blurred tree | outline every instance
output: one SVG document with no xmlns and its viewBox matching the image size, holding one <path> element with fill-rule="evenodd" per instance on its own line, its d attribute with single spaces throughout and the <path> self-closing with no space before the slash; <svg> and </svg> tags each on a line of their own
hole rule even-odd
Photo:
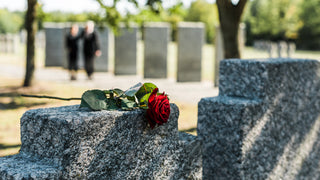
<svg viewBox="0 0 320 180">
<path fill-rule="evenodd" d="M 274 40 L 290 40 L 298 38 L 298 31 L 301 26 L 301 22 L 299 18 L 299 6 L 302 0 L 251 0 L 250 5 L 248 16 L 246 18 L 247 24 L 249 23 L 251 32 L 254 38 Z"/>
<path fill-rule="evenodd" d="M 0 9 L 0 33 L 17 33 L 21 28 L 23 24 L 23 16 L 18 12 L 10 12 L 6 9 Z"/>
<path fill-rule="evenodd" d="M 223 37 L 224 51 L 224 58 L 228 59 L 229 58 L 240 58 L 239 44 L 238 39 L 238 32 L 241 16 L 243 12 L 247 0 L 237 0 L 239 1 L 231 0 L 216 0 L 216 2 L 218 7 L 220 24 Z"/>
<path fill-rule="evenodd" d="M 95 13 L 74 13 L 58 11 L 46 12 L 43 11 L 43 5 L 40 5 L 40 3 L 37 7 L 37 17 L 36 19 L 38 23 L 38 29 L 43 29 L 43 23 L 46 22 L 85 22 L 89 20 L 89 19 L 93 19 L 99 16 Z"/>
<path fill-rule="evenodd" d="M 206 39 L 207 43 L 212 43 L 215 36 L 215 25 L 219 24 L 218 13 L 217 9 L 216 4 L 211 4 L 204 0 L 197 0 L 193 2 L 192 2 L 185 19 L 187 21 L 199 21 L 205 23 L 206 27 Z"/>
<path fill-rule="evenodd" d="M 300 17 L 303 23 L 302 27 L 299 32 L 299 37 L 297 43 L 298 48 L 305 49 L 316 50 L 320 50 L 320 0 L 310 0 L 306 1 L 303 1 L 301 5 L 301 9 L 302 9 Z"/>
<path fill-rule="evenodd" d="M 25 25 L 27 32 L 27 42 L 26 61 L 26 72 L 23 86 L 27 87 L 32 85 L 34 72 L 35 66 L 35 35 L 37 30 L 36 15 L 37 0 L 27 0 L 28 4 L 28 6 L 26 14 Z"/>
<path fill-rule="evenodd" d="M 163 17 L 163 21 L 167 22 L 171 24 L 172 33 L 171 33 L 173 42 L 174 41 L 176 41 L 177 37 L 177 26 L 178 22 L 179 22 L 183 21 L 186 15 L 187 15 L 187 11 L 183 8 L 183 3 L 180 2 L 166 10 L 165 12 L 165 16 Z"/>
</svg>

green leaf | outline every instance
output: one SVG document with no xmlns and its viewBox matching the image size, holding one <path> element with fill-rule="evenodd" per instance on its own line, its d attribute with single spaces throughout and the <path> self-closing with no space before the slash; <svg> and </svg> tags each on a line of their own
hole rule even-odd
<svg viewBox="0 0 320 180">
<path fill-rule="evenodd" d="M 139 99 L 139 103 L 140 105 L 144 105 L 147 106 L 148 104 L 148 100 L 151 94 L 152 93 L 147 93 L 149 94 L 146 94 L 142 97 Z"/>
<path fill-rule="evenodd" d="M 131 101 L 136 102 L 136 100 L 135 96 L 127 96 L 126 98 Z"/>
<path fill-rule="evenodd" d="M 142 86 L 143 85 L 140 81 L 139 83 L 133 86 L 124 92 L 125 95 L 128 96 L 132 96 L 130 97 L 134 96 L 135 96 L 135 95 L 139 90 Z"/>
<path fill-rule="evenodd" d="M 106 100 L 107 106 L 105 110 L 115 110 L 119 109 L 119 105 L 118 107 L 117 102 L 115 99 L 111 98 L 107 98 Z"/>
<path fill-rule="evenodd" d="M 144 104 L 147 104 L 148 100 L 149 97 L 152 92 L 156 87 L 157 89 L 157 86 L 152 83 L 144 83 L 140 88 L 135 95 L 136 95 L 137 98 L 139 103 L 142 104 L 140 103 Z"/>
<path fill-rule="evenodd" d="M 143 109 L 147 110 L 148 108 L 148 106 L 144 104 L 145 105 L 140 105 L 139 108 L 141 109 Z"/>
<path fill-rule="evenodd" d="M 136 107 L 137 107 L 137 103 L 136 102 L 123 98 L 125 99 L 121 99 L 121 109 L 126 110 L 130 110 Z"/>
<path fill-rule="evenodd" d="M 113 92 L 117 95 L 120 96 L 125 93 L 124 92 L 124 91 L 120 89 L 116 88 L 114 90 L 113 88 Z"/>
<path fill-rule="evenodd" d="M 106 94 L 112 94 L 113 92 L 112 88 L 111 90 L 104 90 L 103 92 Z"/>
<path fill-rule="evenodd" d="M 107 109 L 107 104 L 106 97 L 104 91 L 98 90 L 89 90 L 85 92 L 84 92 L 81 99 L 81 103 L 80 107 L 88 107 L 92 109 L 93 110 L 100 110 Z"/>
<path fill-rule="evenodd" d="M 102 91 L 106 94 L 106 98 L 113 98 L 114 96 L 114 92 L 111 88 L 111 90 L 106 90 Z"/>
<path fill-rule="evenodd" d="M 90 107 L 86 102 L 81 99 L 80 107 L 86 107 L 90 108 Z"/>
</svg>

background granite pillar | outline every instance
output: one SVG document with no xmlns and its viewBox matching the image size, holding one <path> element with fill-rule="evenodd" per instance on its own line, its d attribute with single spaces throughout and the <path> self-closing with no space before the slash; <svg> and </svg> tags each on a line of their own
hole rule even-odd
<svg viewBox="0 0 320 180">
<path fill-rule="evenodd" d="M 168 51 L 168 47 L 170 36 L 170 23 L 154 22 L 152 23 L 146 23 L 144 26 L 144 78 L 166 78 L 167 76 L 167 69 Z"/>
<path fill-rule="evenodd" d="M 67 56 L 65 48 L 65 24 L 63 23 L 46 23 L 44 24 L 46 40 L 45 55 L 46 53 L 45 61 L 45 65 L 46 67 L 53 66 L 59 66 L 63 67 L 65 63 L 66 65 L 67 60 Z"/>
<path fill-rule="evenodd" d="M 220 26 L 216 26 L 215 30 L 216 34 L 215 41 L 215 49 L 214 72 L 214 86 L 217 87 L 218 87 L 219 83 L 219 72 L 220 60 L 221 62 L 224 58 L 224 50 L 223 39 L 221 30 Z"/>
<path fill-rule="evenodd" d="M 320 179 L 320 173 L 320 64 L 317 60 L 294 59 L 275 59 L 247 60 L 233 59 L 220 62 L 220 73 L 219 96 L 211 98 L 203 98 L 198 104 L 198 136 L 203 142 L 203 179 L 209 179 L 213 177 L 217 179 Z"/>
<path fill-rule="evenodd" d="M 95 62 L 95 71 L 106 72 L 107 72 L 109 67 L 108 68 L 109 54 L 109 29 L 106 27 L 102 28 L 104 29 L 100 29 L 96 28 L 96 31 L 98 35 L 100 47 L 101 53 L 102 53 L 100 57 L 96 57 Z"/>
<path fill-rule="evenodd" d="M 124 26 L 120 27 L 119 35 L 115 35 L 115 51 L 114 74 L 117 75 L 136 75 L 137 73 L 137 49 L 138 27 L 133 25 L 131 25 L 129 29 L 125 27 Z"/>
<path fill-rule="evenodd" d="M 178 56 L 177 77 L 177 81 L 180 82 L 201 81 L 201 73 L 202 51 L 202 47 L 204 43 L 205 35 L 204 29 L 205 25 L 199 22 L 195 23 L 196 22 L 179 22 L 178 25 L 178 36 L 177 40 L 178 48 Z"/>
</svg>

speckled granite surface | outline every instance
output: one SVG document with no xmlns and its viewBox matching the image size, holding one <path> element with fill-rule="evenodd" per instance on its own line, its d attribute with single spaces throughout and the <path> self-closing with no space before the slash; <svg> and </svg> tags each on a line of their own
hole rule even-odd
<svg viewBox="0 0 320 180">
<path fill-rule="evenodd" d="M 320 99 L 320 63 L 314 60 L 294 59 L 280 59 L 246 60 L 233 59 L 221 61 L 220 68 L 219 96 L 211 98 L 204 98 L 199 102 L 198 111 L 198 137 L 203 140 L 203 179 L 320 179 L 320 173 Z"/>
<path fill-rule="evenodd" d="M 178 132 L 177 127 L 177 120 L 179 115 L 179 111 L 177 105 L 171 104 L 171 111 L 170 118 L 167 123 L 152 130 L 148 126 L 142 110 L 128 111 L 90 111 L 84 108 L 79 109 L 78 105 L 53 108 L 31 110 L 26 112 L 21 119 L 21 137 L 22 143 L 20 154 L 17 155 L 0 158 L 0 179 L 19 179 L 36 177 L 35 179 L 114 179 L 201 179 L 202 173 L 202 154 L 200 141 L 194 136 L 187 134 Z M 22 167 L 21 164 L 28 164 Z"/>
</svg>

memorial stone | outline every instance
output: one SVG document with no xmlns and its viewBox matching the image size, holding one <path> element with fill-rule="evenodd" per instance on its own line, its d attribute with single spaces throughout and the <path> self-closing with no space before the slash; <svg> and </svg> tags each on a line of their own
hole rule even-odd
<svg viewBox="0 0 320 180">
<path fill-rule="evenodd" d="M 167 76 L 167 72 L 168 50 L 168 46 L 170 34 L 170 24 L 168 23 L 155 22 L 153 23 L 146 23 L 144 27 L 144 78 L 166 78 Z"/>
<path fill-rule="evenodd" d="M 57 66 L 64 67 L 67 61 L 67 58 L 65 46 L 65 24 L 63 23 L 44 23 L 46 43 L 45 52 L 46 57 L 45 58 L 45 65 L 46 67 L 53 66 Z"/>
<path fill-rule="evenodd" d="M 277 51 L 277 44 L 273 42 L 268 42 L 268 47 L 267 51 L 268 49 L 269 58 L 276 57 Z"/>
<path fill-rule="evenodd" d="M 17 180 L 30 179 L 201 179 L 202 173 L 201 143 L 198 141 L 196 136 L 178 132 L 177 120 L 179 115 L 179 111 L 177 105 L 171 104 L 171 113 L 167 123 L 161 126 L 151 129 L 148 125 L 144 110 L 124 111 L 92 111 L 86 108 L 79 108 L 79 105 L 62 107 L 30 110 L 25 113 L 21 119 L 21 149 L 19 154 L 0 158 L 0 179 L 13 179 Z"/>
<path fill-rule="evenodd" d="M 202 52 L 202 48 L 204 43 L 205 35 L 204 30 L 205 24 L 198 22 L 197 23 L 191 22 L 180 22 L 177 27 L 178 31 L 178 56 L 177 77 L 177 81 L 180 82 L 201 81 L 201 70 Z"/>
<path fill-rule="evenodd" d="M 129 29 L 126 27 L 122 26 L 119 31 L 119 35 L 115 35 L 115 54 L 114 71 L 115 75 L 136 75 L 137 73 L 137 49 L 138 27 L 133 25 L 131 25 Z"/>
<path fill-rule="evenodd" d="M 100 48 L 101 52 L 101 56 L 96 58 L 95 61 L 95 71 L 106 72 L 108 71 L 109 52 L 109 29 L 105 27 L 106 28 L 100 29 L 96 29 L 97 35 L 98 33 Z"/>
<path fill-rule="evenodd" d="M 319 164 L 320 156 L 320 64 L 317 60 L 295 59 L 280 59 L 248 60 L 233 59 L 220 62 L 220 73 L 219 96 L 210 98 L 203 98 L 198 104 L 198 136 L 203 142 L 203 179 L 248 179 L 320 179 L 320 169 Z"/>
<path fill-rule="evenodd" d="M 218 87 L 219 83 L 219 72 L 220 60 L 221 62 L 224 58 L 224 50 L 223 39 L 221 30 L 220 26 L 216 26 L 216 30 L 215 45 L 215 55 L 214 72 L 214 86 L 217 87 Z"/>
<path fill-rule="evenodd" d="M 285 55 L 287 52 L 288 47 L 286 42 L 284 41 L 279 41 L 278 44 L 278 57 L 280 58 L 283 57 L 287 57 Z"/>
<path fill-rule="evenodd" d="M 293 57 L 291 56 L 295 53 L 296 47 L 296 46 L 294 42 L 290 42 L 289 44 L 288 42 L 288 47 L 287 51 L 288 57 Z"/>
</svg>

